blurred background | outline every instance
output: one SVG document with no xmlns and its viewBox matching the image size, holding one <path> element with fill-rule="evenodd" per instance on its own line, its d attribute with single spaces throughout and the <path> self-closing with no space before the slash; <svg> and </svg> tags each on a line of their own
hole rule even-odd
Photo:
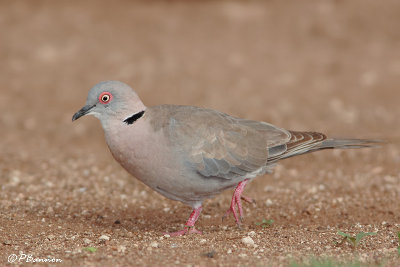
<svg viewBox="0 0 400 267">
<path fill-rule="evenodd" d="M 294 171 L 286 173 L 281 169 L 279 176 L 289 176 L 289 180 L 282 180 L 285 189 L 299 172 L 310 180 L 299 180 L 297 185 L 312 186 L 315 173 L 321 175 L 319 182 L 328 180 L 319 172 L 320 166 L 327 163 L 327 170 L 334 172 L 338 162 L 351 173 L 351 169 L 393 179 L 367 182 L 359 177 L 354 178 L 354 189 L 366 185 L 381 193 L 382 206 L 393 204 L 400 194 L 399 173 L 400 150 L 398 145 L 400 129 L 400 1 L 386 0 L 257 1 L 19 1 L 2 0 L 0 4 L 0 179 L 2 186 L 3 226 L 14 212 L 28 207 L 37 212 L 64 203 L 55 210 L 65 219 L 76 213 L 111 205 L 113 212 L 123 212 L 129 208 L 120 208 L 134 193 L 147 192 L 147 188 L 129 177 L 113 160 L 105 144 L 100 123 L 93 118 L 84 118 L 72 124 L 71 117 L 85 102 L 88 90 L 99 81 L 114 79 L 132 85 L 147 106 L 167 103 L 199 106 L 216 109 L 239 117 L 266 121 L 287 129 L 320 131 L 336 137 L 373 138 L 388 140 L 392 143 L 379 150 L 364 152 L 349 152 L 343 160 L 340 153 L 321 152 L 320 156 L 308 156 L 288 165 Z M 310 161 L 310 157 L 319 165 L 307 165 L 309 172 L 301 173 L 302 164 Z M 159 208 L 159 203 L 142 202 L 136 205 L 153 205 L 153 212 Z M 265 180 L 260 179 L 260 190 L 253 191 L 262 196 Z M 149 192 L 158 201 L 166 201 L 161 197 Z M 137 211 L 135 202 L 128 202 L 131 208 Z M 229 193 L 222 198 L 228 206 Z M 213 216 L 223 208 L 215 207 Z M 186 219 L 185 209 L 180 220 Z M 132 220 L 130 228 L 137 227 Z M 166 202 L 180 207 L 176 202 Z M 126 197 L 121 200 L 121 191 Z M 83 196 L 86 191 L 93 194 Z M 91 203 L 83 205 L 85 199 Z"/>
<path fill-rule="evenodd" d="M 399 20 L 400 5 L 396 0 L 383 3 L 375 1 L 328 1 L 274 1 L 117 1 L 112 3 L 107 1 L 1 1 L 0 25 L 2 34 L 0 49 L 1 124 L 3 144 L 20 138 L 21 132 L 25 132 L 24 143 L 32 143 L 50 146 L 75 142 L 91 134 L 89 141 L 98 146 L 102 134 L 94 120 L 70 124 L 70 117 L 85 101 L 88 90 L 99 81 L 113 79 L 124 81 L 133 87 L 148 106 L 165 103 L 203 106 L 220 110 L 237 116 L 267 121 L 286 128 L 300 130 L 314 129 L 338 136 L 396 138 L 399 128 L 400 41 Z"/>
</svg>

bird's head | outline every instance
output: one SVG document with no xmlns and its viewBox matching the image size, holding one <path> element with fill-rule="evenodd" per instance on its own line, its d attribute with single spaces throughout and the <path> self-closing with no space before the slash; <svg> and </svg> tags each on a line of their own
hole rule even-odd
<svg viewBox="0 0 400 267">
<path fill-rule="evenodd" d="M 105 81 L 97 84 L 93 87 L 89 91 L 85 106 L 73 115 L 72 121 L 74 121 L 85 115 L 93 115 L 101 121 L 103 125 L 110 120 L 119 120 L 123 121 L 130 116 L 145 110 L 146 108 L 134 90 L 126 84 L 119 81 Z"/>
</svg>

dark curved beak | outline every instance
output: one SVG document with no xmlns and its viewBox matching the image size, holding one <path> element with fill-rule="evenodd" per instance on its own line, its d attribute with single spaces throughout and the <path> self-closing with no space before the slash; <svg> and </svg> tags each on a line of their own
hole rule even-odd
<svg viewBox="0 0 400 267">
<path fill-rule="evenodd" d="M 91 105 L 86 105 L 77 112 L 73 115 L 72 120 L 73 121 L 74 121 L 85 115 L 89 113 L 90 111 L 95 105 L 89 106 Z"/>
</svg>

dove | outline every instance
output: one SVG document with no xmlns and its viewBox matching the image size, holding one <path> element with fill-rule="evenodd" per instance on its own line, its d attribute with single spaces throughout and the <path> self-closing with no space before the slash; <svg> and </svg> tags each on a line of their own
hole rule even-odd
<svg viewBox="0 0 400 267">
<path fill-rule="evenodd" d="M 213 197 L 225 190 L 234 188 L 231 204 L 223 218 L 232 213 L 237 225 L 241 224 L 243 217 L 242 199 L 251 203 L 252 199 L 243 195 L 244 187 L 254 178 L 271 172 L 278 161 L 318 150 L 337 148 L 361 148 L 375 146 L 378 141 L 359 139 L 331 139 L 322 133 L 311 131 L 290 131 L 265 122 L 239 118 L 214 110 L 192 106 L 174 105 L 161 105 L 146 107 L 132 88 L 121 81 L 103 81 L 90 88 L 85 106 L 73 115 L 72 122 L 85 115 L 92 115 L 100 120 L 107 144 L 114 158 L 128 172 L 149 187 L 167 198 L 178 201 L 190 206 L 193 210 L 183 230 L 171 233 L 171 236 L 202 233 L 194 227 L 202 210 L 202 201 Z"/>
</svg>

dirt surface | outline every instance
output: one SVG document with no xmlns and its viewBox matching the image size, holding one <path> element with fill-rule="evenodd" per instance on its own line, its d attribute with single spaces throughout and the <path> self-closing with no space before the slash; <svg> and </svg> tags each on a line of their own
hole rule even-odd
<svg viewBox="0 0 400 267">
<path fill-rule="evenodd" d="M 0 8 L 0 126 L 0 265 L 6 265 L 10 254 L 31 254 L 34 259 L 61 259 L 57 266 L 126 266 L 130 265 L 233 266 L 273 266 L 305 261 L 313 257 L 332 258 L 342 261 L 357 260 L 374 265 L 400 266 L 397 234 L 400 230 L 400 149 L 399 145 L 400 121 L 400 2 L 396 0 L 314 1 L 183 1 L 179 2 L 85 1 L 0 1 Z M 204 209 L 197 225 L 204 234 L 174 238 L 163 236 L 163 232 L 179 230 L 192 210 L 183 204 L 165 199 L 130 176 L 114 161 L 106 146 L 100 124 L 95 118 L 84 118 L 71 124 L 71 116 L 84 104 L 89 88 L 100 80 L 117 79 L 132 85 L 147 105 L 170 103 L 209 107 L 244 118 L 263 120 L 288 129 L 320 131 L 334 137 L 379 138 L 390 142 L 385 147 L 353 151 L 324 151 L 290 159 L 280 163 L 273 174 L 259 177 L 246 187 L 246 194 L 256 199 L 257 205 L 245 204 L 245 219 L 242 229 L 236 228 L 233 218 L 220 222 L 229 205 L 232 189 L 204 203 Z M 378 233 L 365 238 L 355 250 L 347 243 L 337 245 L 341 240 L 338 231 L 354 234 L 362 231 Z M 272 226 L 263 228 L 255 223 L 273 219 Z M 243 238 L 249 237 L 255 242 L 245 244 Z"/>
</svg>

